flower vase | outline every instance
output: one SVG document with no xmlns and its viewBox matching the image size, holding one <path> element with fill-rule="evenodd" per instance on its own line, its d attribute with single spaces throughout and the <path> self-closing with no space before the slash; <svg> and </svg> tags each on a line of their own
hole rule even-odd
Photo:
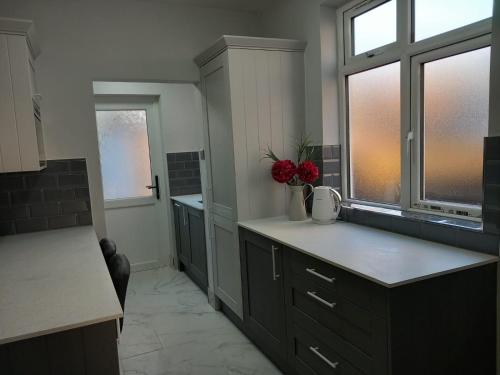
<svg viewBox="0 0 500 375">
<path fill-rule="evenodd" d="M 304 187 L 310 185 L 301 185 L 297 186 L 289 185 L 291 193 L 290 201 L 288 209 L 288 216 L 290 221 L 303 221 L 307 219 L 307 216 L 305 206 L 305 202 L 304 193 Z"/>
</svg>

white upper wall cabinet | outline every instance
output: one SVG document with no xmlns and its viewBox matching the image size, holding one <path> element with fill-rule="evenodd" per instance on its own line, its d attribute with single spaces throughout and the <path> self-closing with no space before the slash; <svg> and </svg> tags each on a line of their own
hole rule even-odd
<svg viewBox="0 0 500 375">
<path fill-rule="evenodd" d="M 33 29 L 33 25 L 31 21 L 0 18 L 0 172 L 11 172 L 40 170 L 45 167 L 45 156 L 41 121 L 40 98 L 36 83 L 36 76 L 34 66 L 34 59 L 40 53 Z"/>
<path fill-rule="evenodd" d="M 242 306 L 240 261 L 237 222 L 241 220 L 284 215 L 288 199 L 285 187 L 273 181 L 270 172 L 271 162 L 262 158 L 269 145 L 280 158 L 294 159 L 293 145 L 304 130 L 305 117 L 304 102 L 304 42 L 292 40 L 230 36 L 224 36 L 195 59 L 201 70 L 201 86 L 204 110 L 205 145 L 208 181 L 207 216 L 209 223 L 214 275 L 214 293 L 238 315 L 242 316 Z"/>
</svg>

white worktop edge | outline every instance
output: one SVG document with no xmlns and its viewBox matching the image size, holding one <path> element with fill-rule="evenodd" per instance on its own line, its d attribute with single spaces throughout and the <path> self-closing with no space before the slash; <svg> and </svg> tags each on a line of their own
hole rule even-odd
<svg viewBox="0 0 500 375">
<path fill-rule="evenodd" d="M 10 337 L 7 339 L 0 339 L 0 345 L 6 344 L 19 341 L 38 337 L 47 335 L 79 328 L 110 321 L 113 320 L 117 320 L 124 316 L 122 312 L 121 314 L 115 314 L 108 317 L 104 317 L 97 319 L 87 321 L 83 321 L 77 324 L 71 324 L 64 326 L 60 326 L 52 329 L 42 330 L 33 333 L 27 334 L 23 334 L 15 336 Z"/>
<path fill-rule="evenodd" d="M 172 196 L 171 198 L 172 200 L 183 204 L 198 210 L 203 211 L 204 207 L 203 203 L 198 202 L 198 201 L 203 199 L 201 194 L 189 194 L 191 195 Z"/>
</svg>

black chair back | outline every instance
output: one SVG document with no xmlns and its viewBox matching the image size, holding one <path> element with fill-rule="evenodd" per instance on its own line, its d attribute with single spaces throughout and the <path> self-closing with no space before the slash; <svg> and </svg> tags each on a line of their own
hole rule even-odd
<svg viewBox="0 0 500 375">
<path fill-rule="evenodd" d="M 123 311 L 125 310 L 125 303 L 127 288 L 129 280 L 130 274 L 130 264 L 128 258 L 123 254 L 114 254 L 109 261 L 108 268 L 119 300 Z M 120 320 L 120 330 L 123 326 L 123 317 Z"/>
<path fill-rule="evenodd" d="M 109 262 L 112 257 L 116 254 L 116 244 L 113 240 L 106 238 L 102 238 L 99 242 L 104 258 L 109 269 Z"/>
</svg>

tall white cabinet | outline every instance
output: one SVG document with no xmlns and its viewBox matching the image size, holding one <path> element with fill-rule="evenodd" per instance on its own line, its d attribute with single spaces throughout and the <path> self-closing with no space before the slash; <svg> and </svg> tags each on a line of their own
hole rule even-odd
<svg viewBox="0 0 500 375">
<path fill-rule="evenodd" d="M 45 157 L 41 119 L 40 97 L 37 85 L 34 61 L 40 52 L 35 36 L 32 21 L 4 18 L 0 18 L 0 172 L 35 171 L 45 167 Z"/>
<path fill-rule="evenodd" d="M 208 183 L 206 209 L 209 222 L 209 237 L 213 263 L 213 291 L 218 298 L 242 318 L 242 296 L 237 221 L 285 214 L 288 198 L 284 186 L 273 181 L 270 174 L 271 161 L 261 159 L 269 145 L 279 157 L 294 159 L 293 144 L 303 131 L 305 119 L 304 102 L 304 42 L 292 40 L 230 36 L 224 36 L 194 60 L 200 67 L 204 122 L 204 133 Z"/>
</svg>

